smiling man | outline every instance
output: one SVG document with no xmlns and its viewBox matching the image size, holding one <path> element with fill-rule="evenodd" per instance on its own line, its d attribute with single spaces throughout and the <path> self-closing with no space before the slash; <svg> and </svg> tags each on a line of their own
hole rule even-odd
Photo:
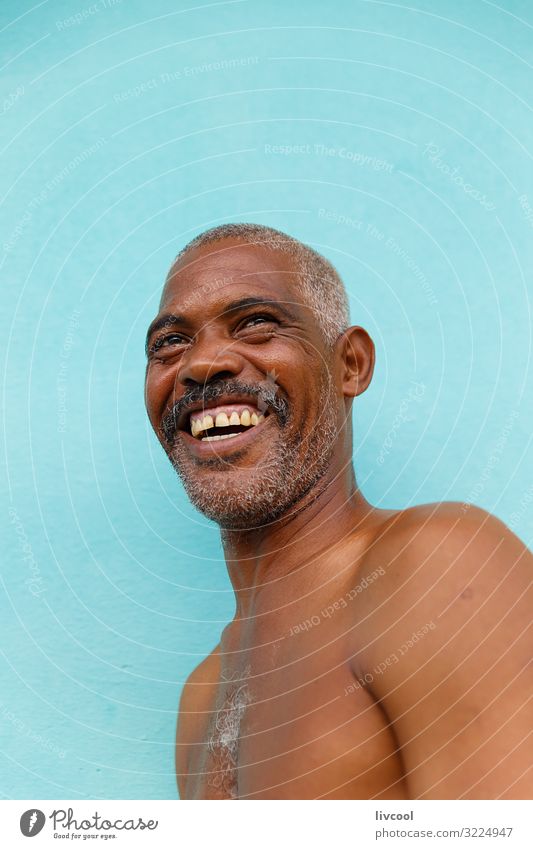
<svg viewBox="0 0 533 849">
<path fill-rule="evenodd" d="M 181 798 L 195 799 L 415 799 L 532 798 L 531 746 L 533 673 L 530 640 L 532 555 L 501 521 L 474 506 L 443 502 L 394 511 L 371 507 L 358 488 L 353 470 L 352 405 L 371 383 L 375 348 L 365 329 L 349 325 L 346 291 L 334 268 L 312 249 L 276 230 L 252 224 L 229 224 L 208 231 L 185 246 L 168 274 L 158 313 L 147 336 L 146 403 L 150 421 L 195 507 L 220 525 L 226 563 L 236 596 L 236 614 L 221 634 L 220 643 L 192 674 L 183 689 L 178 722 L 176 765 Z"/>
</svg>

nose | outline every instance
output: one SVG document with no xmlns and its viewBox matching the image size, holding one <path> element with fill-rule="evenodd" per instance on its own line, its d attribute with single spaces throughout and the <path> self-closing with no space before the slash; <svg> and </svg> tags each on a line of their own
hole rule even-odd
<svg viewBox="0 0 533 849">
<path fill-rule="evenodd" d="M 197 336 L 191 348 L 182 356 L 176 379 L 184 386 L 189 387 L 198 384 L 202 385 L 217 379 L 228 379 L 236 376 L 242 371 L 244 364 L 242 356 L 225 340 L 221 339 L 218 334 L 204 332 L 201 336 Z"/>
</svg>

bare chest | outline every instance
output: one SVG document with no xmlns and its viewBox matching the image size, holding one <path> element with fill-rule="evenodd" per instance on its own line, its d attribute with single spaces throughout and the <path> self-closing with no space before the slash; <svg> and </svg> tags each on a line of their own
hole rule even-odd
<svg viewBox="0 0 533 849">
<path fill-rule="evenodd" d="M 247 662 L 231 670 L 222 670 L 219 685 L 210 710 L 202 722 L 202 737 L 190 758 L 186 792 L 187 798 L 218 799 L 275 798 L 296 799 L 319 798 L 401 798 L 405 795 L 401 762 L 395 747 L 394 737 L 382 711 L 365 689 L 355 682 L 348 663 L 333 652 L 293 662 L 279 661 L 275 664 Z"/>
</svg>

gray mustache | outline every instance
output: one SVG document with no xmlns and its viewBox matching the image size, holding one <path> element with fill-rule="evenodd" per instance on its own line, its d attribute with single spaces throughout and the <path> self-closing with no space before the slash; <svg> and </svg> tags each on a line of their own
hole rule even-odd
<svg viewBox="0 0 533 849">
<path fill-rule="evenodd" d="M 173 405 L 172 409 L 164 416 L 161 422 L 161 430 L 166 442 L 171 445 L 177 430 L 177 423 L 183 411 L 192 405 L 200 402 L 204 404 L 217 401 L 220 397 L 243 394 L 255 399 L 257 408 L 262 412 L 267 409 L 276 416 L 281 427 L 287 424 L 289 417 L 289 406 L 285 399 L 279 396 L 275 385 L 270 383 L 253 385 L 235 381 L 227 381 L 203 386 L 193 387 L 185 393 L 183 397 Z"/>
</svg>

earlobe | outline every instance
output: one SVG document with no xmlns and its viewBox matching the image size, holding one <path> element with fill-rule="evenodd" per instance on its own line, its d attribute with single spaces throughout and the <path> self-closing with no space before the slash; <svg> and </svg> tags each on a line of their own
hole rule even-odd
<svg viewBox="0 0 533 849">
<path fill-rule="evenodd" d="M 342 386 L 345 397 L 355 397 L 362 394 L 368 387 L 371 381 L 374 369 L 375 359 L 375 346 L 369 334 L 361 327 L 354 326 L 347 329 L 339 339 L 341 346 L 341 354 L 343 362 L 343 381 Z"/>
</svg>

